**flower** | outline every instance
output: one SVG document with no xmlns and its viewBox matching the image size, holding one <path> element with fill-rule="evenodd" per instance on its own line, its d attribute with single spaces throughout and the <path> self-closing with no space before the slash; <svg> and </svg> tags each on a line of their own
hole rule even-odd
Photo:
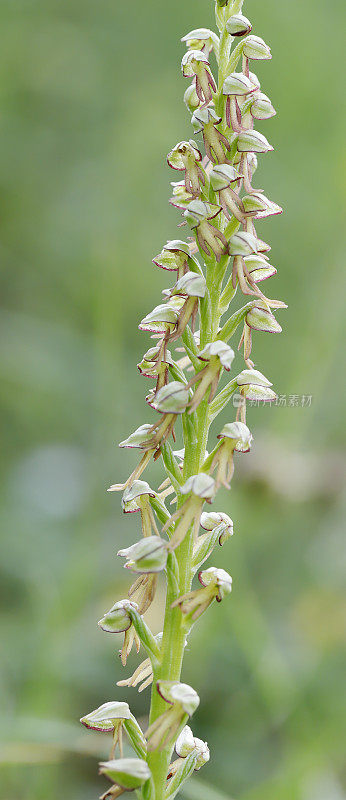
<svg viewBox="0 0 346 800">
<path fill-rule="evenodd" d="M 127 562 L 125 566 L 134 572 L 143 573 L 154 573 L 162 571 L 166 567 L 168 551 L 167 548 L 167 543 L 158 536 L 149 536 L 149 537 L 139 541 L 127 548 L 118 551 L 118 555 L 125 558 Z"/>
<path fill-rule="evenodd" d="M 190 226 L 196 233 L 197 240 L 202 250 L 210 257 L 214 254 L 219 262 L 222 255 L 225 254 L 227 247 L 227 241 L 224 234 L 211 224 L 209 220 L 217 216 L 221 212 L 221 207 L 206 203 L 200 200 L 194 200 L 189 205 L 183 215 L 187 220 Z"/>
<path fill-rule="evenodd" d="M 253 437 L 247 426 L 241 422 L 234 422 L 224 426 L 217 438 L 222 441 L 217 448 L 211 466 L 211 470 L 216 469 L 216 482 L 217 486 L 222 485 L 230 489 L 230 484 L 234 471 L 234 452 L 247 452 L 250 450 Z"/>
<path fill-rule="evenodd" d="M 233 214 L 239 221 L 243 221 L 245 217 L 243 202 L 239 197 L 236 191 L 231 188 L 232 184 L 237 184 L 243 178 L 233 166 L 221 164 L 214 167 L 210 175 L 210 180 L 212 188 L 218 195 L 219 201 L 223 211 L 227 219 L 231 220 Z"/>
<path fill-rule="evenodd" d="M 202 528 L 207 531 L 214 531 L 219 537 L 219 544 L 222 546 L 229 537 L 233 535 L 233 522 L 229 516 L 223 512 L 202 512 L 200 523 Z"/>
<path fill-rule="evenodd" d="M 228 371 L 230 371 L 235 355 L 231 347 L 226 343 L 220 340 L 218 340 L 209 344 L 199 353 L 198 358 L 202 361 L 207 362 L 207 366 L 195 375 L 190 381 L 189 388 L 198 382 L 198 386 L 193 397 L 189 404 L 189 413 L 195 411 L 210 387 L 208 402 L 212 401 L 215 395 L 220 378 L 222 368 Z"/>
<path fill-rule="evenodd" d="M 131 791 L 139 789 L 142 786 L 151 778 L 151 772 L 147 763 L 143 759 L 128 758 L 124 758 L 100 763 L 99 773 L 106 776 L 114 783 L 115 787 L 119 788 L 125 791 Z M 114 797 L 119 796 L 119 793 L 110 795 Z"/>
<path fill-rule="evenodd" d="M 152 490 L 147 482 L 139 480 L 135 480 L 130 487 L 126 487 L 122 500 L 122 509 L 124 513 L 135 513 L 139 512 L 141 515 L 141 519 L 143 536 L 147 537 L 151 537 L 153 531 L 158 533 L 150 501 L 150 499 L 155 497 L 156 493 Z"/>
<path fill-rule="evenodd" d="M 159 254 L 153 259 L 153 263 L 160 268 L 171 271 L 178 271 L 178 278 L 182 276 L 189 268 L 189 264 L 192 257 L 190 255 L 190 245 L 180 240 L 169 240 L 167 243 Z"/>
<path fill-rule="evenodd" d="M 114 701 L 105 703 L 95 710 L 80 719 L 80 722 L 86 727 L 92 730 L 104 732 L 115 732 L 119 726 L 125 719 L 129 719 L 131 713 L 128 704 L 124 702 L 118 702 Z"/>
<path fill-rule="evenodd" d="M 151 440 L 146 445 L 148 449 L 161 446 L 168 438 L 173 431 L 177 415 L 184 413 L 189 401 L 189 391 L 186 385 L 178 381 L 173 381 L 160 389 L 150 401 L 151 407 L 162 414 L 161 420 L 153 425 L 151 430 L 152 436 Z"/>
<path fill-rule="evenodd" d="M 193 142 L 183 141 L 177 144 L 170 152 L 167 157 L 167 161 L 169 166 L 176 170 L 184 171 L 184 176 L 186 191 L 194 197 L 198 196 L 200 192 L 200 181 L 203 185 L 205 181 L 204 173 L 199 164 L 202 159 L 201 153 Z"/>
<path fill-rule="evenodd" d="M 194 689 L 188 685 L 175 681 L 169 681 L 161 680 L 157 682 L 156 687 L 163 700 L 170 705 L 170 708 L 157 718 L 148 729 L 146 735 L 148 742 L 148 750 L 162 749 L 170 744 L 175 738 L 182 727 L 197 708 L 200 701 L 198 696 Z"/>
<path fill-rule="evenodd" d="M 251 32 L 252 28 L 251 22 L 247 18 L 241 14 L 237 14 L 230 16 L 226 23 L 226 28 L 229 34 L 234 37 L 240 37 Z"/>
<path fill-rule="evenodd" d="M 268 45 L 266 44 L 262 38 L 254 35 L 249 35 L 244 42 L 243 55 L 247 58 L 255 60 L 267 60 L 272 58 L 270 49 Z"/>
<path fill-rule="evenodd" d="M 211 30 L 207 28 L 199 28 L 191 31 L 183 37 L 182 36 L 181 41 L 186 43 L 186 45 L 189 49 L 196 50 L 201 49 L 207 56 L 214 48 L 217 55 L 219 50 L 219 37 Z"/>
<path fill-rule="evenodd" d="M 217 126 L 221 121 L 221 117 L 216 114 L 215 110 L 211 107 L 204 106 L 194 111 L 191 121 L 196 134 L 202 132 L 204 145 L 208 158 L 215 163 L 221 163 L 225 162 L 230 149 L 230 144 L 227 138 L 219 130 Z"/>
<path fill-rule="evenodd" d="M 258 370 L 252 369 L 245 369 L 236 377 L 237 383 L 241 390 L 241 394 L 247 399 L 252 400 L 260 400 L 264 402 L 274 401 L 277 396 L 275 392 L 271 390 L 272 383 L 263 375 Z"/>
<path fill-rule="evenodd" d="M 216 92 L 216 85 L 212 75 L 207 55 L 203 51 L 197 50 L 189 50 L 183 57 L 181 64 L 182 72 L 185 77 L 193 77 L 194 75 L 196 92 L 200 102 L 210 103 L 212 99 L 212 92 Z"/>
<path fill-rule="evenodd" d="M 232 578 L 225 570 L 212 567 L 208 569 L 200 572 L 198 577 L 203 588 L 191 591 L 183 595 L 172 603 L 172 608 L 179 607 L 182 613 L 189 621 L 194 622 L 200 617 L 211 604 L 215 598 L 216 602 L 221 602 L 225 595 L 231 592 L 232 588 Z"/>
<path fill-rule="evenodd" d="M 126 665 L 127 658 L 134 644 L 138 654 L 140 647 L 140 639 L 134 627 L 131 611 L 138 611 L 137 605 L 129 600 L 125 599 L 116 603 L 101 619 L 98 623 L 99 627 L 104 631 L 110 633 L 125 633 L 124 641 L 121 653 L 121 660 L 123 665 Z"/>
<path fill-rule="evenodd" d="M 214 498 L 216 490 L 216 485 L 213 478 L 205 473 L 200 473 L 190 477 L 180 489 L 181 494 L 189 496 L 182 506 L 173 514 L 164 527 L 163 530 L 169 529 L 173 523 L 177 523 L 170 541 L 170 548 L 173 549 L 177 548 L 183 540 L 192 524 L 194 524 L 195 538 L 196 540 L 198 531 L 200 515 L 204 502 L 211 503 Z"/>
<path fill-rule="evenodd" d="M 117 686 L 124 687 L 122 686 L 131 687 L 138 687 L 139 694 L 152 684 L 153 678 L 153 669 L 150 657 L 140 664 L 131 677 L 117 682 Z M 158 644 L 161 645 L 163 633 L 158 633 L 155 638 Z"/>
</svg>

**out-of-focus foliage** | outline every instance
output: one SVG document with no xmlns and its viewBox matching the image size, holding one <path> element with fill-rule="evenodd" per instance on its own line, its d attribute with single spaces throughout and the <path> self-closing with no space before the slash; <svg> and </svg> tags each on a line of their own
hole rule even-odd
<svg viewBox="0 0 346 800">
<path fill-rule="evenodd" d="M 135 456 L 118 452 L 116 443 L 149 417 L 143 398 L 146 385 L 134 366 L 151 341 L 136 330 L 139 321 L 158 299 L 166 279 L 149 262 L 167 238 L 177 234 L 178 215 L 167 203 L 170 176 L 164 153 L 192 132 L 181 96 L 186 87 L 179 73 L 180 36 L 193 27 L 212 24 L 211 1 L 158 3 L 152 0 L 2 0 L 0 7 L 0 109 L 2 310 L 0 315 L 3 442 L 1 509 L 1 800 L 91 800 L 98 795 L 94 759 L 106 752 L 104 739 L 79 728 L 78 718 L 106 700 L 125 698 L 139 717 L 145 713 L 146 697 L 115 687 L 123 673 L 114 644 L 97 629 L 96 621 L 107 607 L 126 593 L 128 578 L 113 555 L 136 538 L 136 519 L 122 518 L 117 497 L 105 495 L 107 485 L 126 476 Z M 342 0 L 291 0 L 287 2 L 247 0 L 245 12 L 253 20 L 255 32 L 271 43 L 274 61 L 257 67 L 263 86 L 280 113 L 261 128 L 277 149 L 262 159 L 257 179 L 287 213 L 260 227 L 272 245 L 273 263 L 279 266 L 274 295 L 289 301 L 282 337 L 256 336 L 255 356 L 282 395 L 313 395 L 311 408 L 250 409 L 249 418 L 255 438 L 255 449 L 235 478 L 231 494 L 221 497 L 222 509 L 234 518 L 236 535 L 216 557 L 234 577 L 232 600 L 210 611 L 190 639 L 183 678 L 197 689 L 203 701 L 194 721 L 196 734 L 210 742 L 212 762 L 186 790 L 185 800 L 343 800 L 343 720 L 345 595 L 342 585 L 345 563 L 342 548 L 342 417 L 343 227 L 341 211 L 345 166 L 341 122 L 345 8 Z M 150 617 L 155 630 L 161 630 L 158 605 Z"/>
</svg>

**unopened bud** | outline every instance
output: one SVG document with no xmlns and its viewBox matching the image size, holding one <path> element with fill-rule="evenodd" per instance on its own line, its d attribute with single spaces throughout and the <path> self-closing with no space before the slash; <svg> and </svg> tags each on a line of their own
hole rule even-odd
<svg viewBox="0 0 346 800">
<path fill-rule="evenodd" d="M 210 174 L 210 179 L 211 185 L 214 191 L 220 191 L 226 188 L 232 184 L 240 180 L 242 177 L 240 174 L 233 166 L 224 164 L 214 166 Z"/>
<path fill-rule="evenodd" d="M 276 112 L 269 98 L 264 93 L 260 92 L 254 97 L 251 107 L 250 111 L 252 116 L 256 119 L 268 119 L 276 115 Z"/>
<path fill-rule="evenodd" d="M 265 136 L 257 131 L 253 130 L 245 130 L 238 134 L 237 141 L 237 147 L 239 152 L 246 152 L 265 153 L 273 150 L 274 148 L 270 145 Z"/>
<path fill-rule="evenodd" d="M 124 600 L 117 602 L 104 616 L 98 623 L 99 627 L 106 632 L 117 633 L 126 632 L 130 627 L 132 623 L 130 612 L 132 610 L 137 610 L 138 606 L 129 600 L 125 599 Z"/>
<path fill-rule="evenodd" d="M 163 413 L 181 414 L 185 411 L 189 401 L 189 391 L 186 387 L 186 385 L 177 381 L 173 381 L 160 389 L 155 396 L 150 405 L 157 411 Z"/>
<path fill-rule="evenodd" d="M 247 76 L 242 73 L 237 73 L 233 72 L 225 80 L 223 86 L 223 94 L 225 95 L 244 96 L 256 91 L 256 87 Z"/>
<path fill-rule="evenodd" d="M 157 682 L 157 689 L 160 695 L 165 701 L 171 705 L 179 705 L 184 712 L 190 716 L 195 712 L 199 705 L 200 699 L 196 691 L 189 685 L 175 681 L 169 681 L 161 680 Z"/>
<path fill-rule="evenodd" d="M 229 34 L 234 37 L 240 37 L 251 32 L 252 28 L 252 24 L 246 17 L 241 14 L 235 14 L 228 19 L 226 23 L 226 28 Z"/>
<path fill-rule="evenodd" d="M 107 776 L 112 782 L 126 791 L 132 791 L 140 788 L 144 783 L 150 779 L 151 773 L 149 766 L 143 759 L 125 758 L 100 763 L 100 774 Z"/>
<path fill-rule="evenodd" d="M 244 256 L 252 254 L 257 253 L 258 245 L 258 241 L 255 236 L 251 234 L 244 231 L 240 231 L 232 236 L 229 242 L 228 249 L 231 256 Z"/>
<path fill-rule="evenodd" d="M 126 567 L 132 571 L 138 573 L 154 573 L 162 571 L 166 567 L 167 559 L 167 543 L 158 536 L 154 535 L 143 539 L 128 548 L 124 549 L 118 551 L 118 555 L 127 559 Z"/>
<path fill-rule="evenodd" d="M 282 328 L 272 313 L 266 309 L 259 306 L 255 306 L 246 314 L 246 322 L 249 327 L 255 330 L 273 333 L 282 333 Z"/>
<path fill-rule="evenodd" d="M 263 60 L 272 58 L 270 49 L 268 45 L 266 44 L 262 38 L 253 35 L 249 35 L 245 41 L 244 46 L 243 53 L 247 58 L 257 60 Z"/>
</svg>

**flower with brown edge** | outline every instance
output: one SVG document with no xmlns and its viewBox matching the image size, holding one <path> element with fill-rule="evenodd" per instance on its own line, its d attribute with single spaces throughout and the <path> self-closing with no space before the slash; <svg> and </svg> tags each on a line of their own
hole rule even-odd
<svg viewBox="0 0 346 800">
<path fill-rule="evenodd" d="M 151 724 L 147 730 L 146 735 L 148 742 L 148 751 L 165 748 L 172 743 L 185 725 L 189 717 L 191 717 L 198 707 L 200 700 L 195 690 L 188 685 L 177 681 L 173 681 L 159 680 L 156 685 L 157 691 L 163 699 L 170 707 Z"/>
<path fill-rule="evenodd" d="M 123 728 L 125 721 L 132 717 L 128 704 L 124 702 L 118 702 L 114 701 L 105 703 L 95 710 L 80 719 L 81 723 L 90 730 L 113 734 L 113 740 L 110 757 L 113 757 L 116 746 L 119 745 L 120 754 L 122 755 L 123 749 L 122 743 L 123 735 Z"/>
<path fill-rule="evenodd" d="M 179 279 L 174 287 L 164 292 L 170 297 L 181 297 L 185 299 L 184 303 L 179 314 L 176 331 L 169 336 L 169 341 L 174 341 L 180 337 L 184 331 L 190 319 L 192 331 L 194 331 L 199 304 L 199 299 L 204 298 L 206 291 L 206 281 L 204 275 L 199 272 L 187 272 Z"/>
<path fill-rule="evenodd" d="M 168 165 L 175 170 L 184 171 L 184 179 L 186 191 L 194 197 L 198 197 L 200 193 L 200 183 L 205 184 L 205 178 L 204 173 L 199 163 L 202 159 L 202 154 L 196 146 L 194 142 L 182 141 L 177 144 L 168 154 L 167 159 Z"/>
<path fill-rule="evenodd" d="M 238 102 L 238 98 L 243 98 L 254 93 L 258 88 L 251 82 L 250 78 L 242 73 L 233 72 L 228 76 L 226 78 L 223 85 L 223 95 L 227 96 L 226 107 L 226 119 L 228 127 L 232 127 L 233 131 L 237 133 L 241 132 L 242 126 L 241 111 Z"/>
<path fill-rule="evenodd" d="M 202 589 L 193 590 L 180 597 L 172 603 L 172 608 L 179 607 L 182 613 L 186 618 L 187 623 L 193 623 L 204 613 L 214 600 L 221 602 L 225 595 L 229 594 L 232 589 L 232 578 L 225 570 L 212 567 L 200 572 L 198 576 L 199 580 L 202 585 Z"/>
<path fill-rule="evenodd" d="M 287 308 L 286 304 L 279 301 L 266 299 L 266 301 L 256 301 L 248 311 L 245 318 L 243 332 L 239 343 L 238 350 L 244 343 L 244 359 L 248 364 L 252 349 L 252 330 L 262 331 L 268 333 L 282 333 L 282 328 L 269 308 Z M 248 366 L 253 367 L 252 361 Z"/>
<path fill-rule="evenodd" d="M 250 33 L 252 29 L 252 25 L 250 21 L 243 15 L 241 13 L 230 16 L 226 23 L 226 28 L 228 33 L 233 37 L 240 37 Z"/>
<path fill-rule="evenodd" d="M 203 530 L 211 532 L 212 531 L 218 535 L 220 547 L 233 535 L 234 529 L 232 520 L 225 512 L 203 512 L 201 516 L 200 523 Z"/>
<path fill-rule="evenodd" d="M 189 391 L 186 384 L 177 381 L 173 381 L 160 389 L 150 400 L 150 404 L 152 408 L 162 414 L 161 419 L 151 427 L 151 431 L 152 437 L 146 447 L 151 448 L 156 448 L 161 446 L 168 438 L 173 431 L 177 415 L 179 415 L 185 412 L 190 398 Z"/>
<path fill-rule="evenodd" d="M 197 540 L 200 516 L 204 503 L 211 503 L 215 496 L 216 488 L 216 484 L 213 478 L 205 473 L 200 473 L 190 477 L 180 489 L 181 495 L 188 495 L 187 499 L 183 504 L 170 518 L 164 526 L 163 530 L 169 530 L 175 522 L 174 532 L 170 539 L 170 548 L 174 549 L 178 547 L 184 539 L 192 525 L 194 526 L 194 539 Z"/>
<path fill-rule="evenodd" d="M 193 126 L 195 133 L 202 133 L 206 153 L 209 159 L 215 163 L 224 163 L 230 150 L 230 144 L 226 136 L 220 132 L 217 126 L 221 121 L 221 117 L 216 114 L 215 110 L 211 107 L 207 107 L 203 106 L 195 111 L 192 116 L 191 122 Z"/>
<path fill-rule="evenodd" d="M 220 440 L 220 444 L 216 449 L 211 466 L 211 472 L 216 468 L 216 472 L 215 479 L 217 487 L 222 485 L 229 489 L 234 472 L 234 452 L 240 452 L 245 453 L 250 450 L 253 437 L 249 429 L 244 423 L 236 421 L 236 422 L 226 424 L 217 438 Z"/>
<path fill-rule="evenodd" d="M 188 50 L 182 58 L 181 66 L 184 77 L 194 77 L 197 96 L 202 103 L 210 103 L 212 100 L 212 93 L 216 91 L 216 85 L 211 70 L 207 55 L 200 50 Z"/>
<path fill-rule="evenodd" d="M 242 396 L 249 400 L 256 400 L 264 402 L 273 402 L 277 397 L 276 393 L 271 388 L 272 384 L 260 371 L 253 369 L 244 369 L 236 378 L 236 380 Z"/>
<path fill-rule="evenodd" d="M 153 259 L 153 263 L 162 269 L 170 271 L 177 271 L 179 279 L 185 272 L 189 270 L 189 264 L 192 257 L 190 254 L 190 245 L 182 240 L 169 240 L 160 253 Z"/>
<path fill-rule="evenodd" d="M 194 736 L 190 727 L 185 726 L 177 739 L 175 746 L 175 750 L 178 756 L 176 760 L 170 764 L 167 778 L 170 782 L 167 787 L 167 797 L 174 797 L 175 792 L 172 792 L 173 787 L 171 779 L 175 776 L 177 781 L 181 772 L 186 770 L 186 760 L 192 761 L 192 767 L 191 772 L 200 770 L 210 759 L 210 751 L 207 743 Z"/>
<path fill-rule="evenodd" d="M 237 136 L 237 148 L 239 152 L 243 152 L 266 153 L 272 151 L 274 149 L 263 134 L 255 130 L 242 130 Z"/>
<path fill-rule="evenodd" d="M 136 480 L 131 486 L 126 488 L 123 494 L 122 501 L 122 509 L 125 514 L 130 513 L 141 513 L 142 532 L 144 537 L 151 537 L 153 532 L 158 535 L 158 531 L 150 501 L 150 498 L 154 498 L 156 494 L 151 488 L 147 482 L 140 480 Z"/>
<path fill-rule="evenodd" d="M 246 216 L 251 216 L 256 219 L 263 219 L 270 216 L 274 216 L 282 213 L 282 208 L 277 204 L 270 200 L 261 192 L 253 192 L 249 195 L 245 195 L 242 199 L 244 210 Z"/>
<path fill-rule="evenodd" d="M 137 605 L 128 599 L 125 599 L 116 603 L 101 619 L 98 623 L 99 627 L 104 631 L 110 633 L 125 633 L 122 650 L 120 652 L 122 664 L 126 666 L 127 658 L 134 644 L 138 654 L 140 647 L 140 639 L 136 631 L 132 620 L 131 611 L 138 611 Z"/>
<path fill-rule="evenodd" d="M 213 190 L 218 196 L 219 202 L 222 208 L 223 212 L 227 219 L 231 220 L 233 214 L 241 223 L 245 219 L 245 213 L 243 203 L 235 190 L 231 187 L 236 185 L 243 179 L 239 172 L 231 165 L 222 164 L 215 166 L 210 174 L 210 182 Z"/>
<path fill-rule="evenodd" d="M 169 368 L 176 366 L 170 351 L 166 347 L 162 347 L 162 341 L 157 345 L 149 349 L 144 355 L 141 362 L 140 361 L 137 365 L 139 372 L 145 377 L 156 379 L 156 385 L 155 390 L 157 391 L 168 382 L 168 378 Z"/>
<path fill-rule="evenodd" d="M 198 383 L 197 388 L 189 405 L 189 414 L 193 413 L 203 399 L 207 391 L 209 391 L 208 403 L 210 403 L 215 396 L 219 381 L 222 369 L 228 372 L 231 370 L 232 365 L 235 355 L 231 347 L 226 343 L 218 339 L 217 341 L 207 344 L 203 350 L 199 353 L 198 358 L 202 361 L 207 362 L 207 366 L 195 375 L 191 380 L 189 384 L 190 389 L 194 384 Z"/>
<path fill-rule="evenodd" d="M 249 109 L 252 117 L 259 120 L 266 120 L 271 118 L 277 114 L 268 96 L 260 91 L 257 91 L 250 99 L 250 105 Z"/>
<path fill-rule="evenodd" d="M 224 234 L 208 221 L 214 218 L 221 212 L 221 207 L 217 206 L 198 200 L 194 200 L 189 205 L 184 214 L 192 230 L 195 231 L 198 243 L 201 248 L 210 259 L 214 253 L 217 261 L 220 261 L 221 257 L 227 252 L 227 241 Z"/>
<path fill-rule="evenodd" d="M 132 792 L 141 788 L 151 777 L 151 772 L 147 762 L 142 759 L 132 758 L 124 758 L 100 763 L 99 774 L 104 775 L 112 781 L 113 785 L 111 789 L 103 795 L 103 798 L 116 798 L 120 796 L 125 792 Z"/>
<path fill-rule="evenodd" d="M 175 298 L 172 302 L 158 305 L 147 315 L 143 319 L 138 327 L 140 330 L 168 337 L 176 328 L 180 309 L 184 301 L 179 298 Z"/>
<path fill-rule="evenodd" d="M 191 31 L 180 39 L 182 42 L 186 43 L 186 47 L 190 50 L 200 50 L 208 56 L 214 48 L 216 56 L 218 56 L 219 48 L 219 38 L 215 33 L 215 32 L 207 28 L 199 28 Z"/>
<path fill-rule="evenodd" d="M 243 54 L 247 59 L 258 60 L 268 60 L 272 58 L 270 48 L 265 42 L 262 38 L 254 35 L 249 35 L 244 42 L 243 50 Z"/>
</svg>

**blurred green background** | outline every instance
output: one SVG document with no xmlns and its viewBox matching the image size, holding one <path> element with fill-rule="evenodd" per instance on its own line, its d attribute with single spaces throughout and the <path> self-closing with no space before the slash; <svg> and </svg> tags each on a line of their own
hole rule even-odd
<svg viewBox="0 0 346 800">
<path fill-rule="evenodd" d="M 114 684 L 138 663 L 134 657 L 124 672 L 116 654 L 117 643 L 100 632 L 95 623 L 105 609 L 127 592 L 128 579 L 115 555 L 118 547 L 137 539 L 137 519 L 121 517 L 119 496 L 105 494 L 108 483 L 125 479 L 136 455 L 116 449 L 118 441 L 149 417 L 143 398 L 149 384 L 137 374 L 136 363 L 151 341 L 136 328 L 170 280 L 150 262 L 166 240 L 177 235 L 178 214 L 168 204 L 170 174 L 164 156 L 177 141 L 190 136 L 189 117 L 180 97 L 187 86 L 180 73 L 181 36 L 193 27 L 214 24 L 211 0 L 159 2 L 152 0 L 0 0 L 0 138 L 2 311 L 0 316 L 3 441 L 3 477 L 1 483 L 1 684 L 0 798 L 6 800 L 94 800 L 104 785 L 97 778 L 97 758 L 107 753 L 104 739 L 79 728 L 78 717 L 109 699 L 127 699 L 144 723 L 149 696 L 118 689 Z M 344 755 L 345 738 L 345 551 L 342 547 L 342 485 L 346 467 L 342 438 L 344 373 L 342 367 L 344 225 L 342 215 L 345 157 L 341 108 L 345 17 L 343 0 L 247 1 L 243 9 L 272 48 L 273 62 L 258 64 L 258 74 L 279 113 L 260 128 L 277 149 L 261 159 L 256 183 L 285 208 L 285 215 L 262 223 L 259 231 L 272 243 L 272 262 L 280 269 L 269 294 L 286 299 L 290 309 L 280 315 L 284 336 L 255 336 L 255 363 L 272 379 L 280 395 L 313 395 L 311 407 L 250 409 L 249 419 L 255 438 L 253 455 L 239 459 L 231 494 L 223 493 L 217 504 L 234 518 L 236 535 L 216 558 L 234 576 L 233 598 L 207 614 L 190 639 L 183 676 L 203 698 L 193 723 L 196 734 L 209 741 L 213 759 L 184 794 L 186 800 L 337 800 L 346 798 Z M 156 632 L 162 627 L 157 604 L 149 617 Z M 149 477 L 156 486 L 158 469 Z"/>
</svg>

